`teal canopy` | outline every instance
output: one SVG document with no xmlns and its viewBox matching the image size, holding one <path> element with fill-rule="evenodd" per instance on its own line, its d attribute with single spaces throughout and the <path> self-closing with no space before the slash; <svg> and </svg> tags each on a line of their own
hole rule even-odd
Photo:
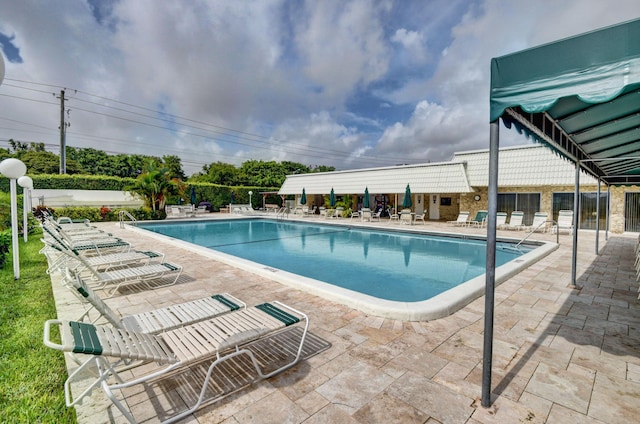
<svg viewBox="0 0 640 424">
<path fill-rule="evenodd" d="M 539 142 L 545 143 L 561 155 L 573 161 L 585 161 L 582 166 L 595 176 L 613 184 L 640 181 L 640 79 L 640 18 L 628 22 L 493 59 L 491 63 L 490 123 L 501 117 L 508 129 L 512 126 Z"/>
<path fill-rule="evenodd" d="M 330 194 L 330 206 L 333 207 L 334 207 L 336 203 L 334 190 L 332 187 Z"/>
<path fill-rule="evenodd" d="M 363 200 L 363 208 L 370 208 L 370 203 L 368 187 L 366 187 L 365 190 Z"/>
<path fill-rule="evenodd" d="M 306 204 L 306 202 L 307 202 L 305 189 L 303 187 L 302 194 L 300 201 L 301 204 Z"/>
</svg>

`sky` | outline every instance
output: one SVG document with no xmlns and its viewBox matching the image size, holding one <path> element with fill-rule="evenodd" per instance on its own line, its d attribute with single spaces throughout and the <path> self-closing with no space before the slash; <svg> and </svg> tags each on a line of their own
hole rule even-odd
<svg viewBox="0 0 640 424">
<path fill-rule="evenodd" d="M 640 17 L 639 0 L 378 0 L 233 0 L 59 0 L 0 0 L 0 45 L 6 68 L 0 91 L 0 147 L 9 148 L 8 140 L 44 143 L 48 150 L 60 153 L 60 92 L 65 91 L 66 146 L 98 149 L 113 153 L 180 156 L 186 175 L 201 171 L 203 166 L 217 161 L 239 165 L 246 160 L 291 161 L 311 166 L 326 165 L 341 170 L 450 160 L 454 152 L 489 148 L 489 86 L 491 58 Z M 500 147 L 532 143 L 514 131 L 501 130 Z"/>
</svg>

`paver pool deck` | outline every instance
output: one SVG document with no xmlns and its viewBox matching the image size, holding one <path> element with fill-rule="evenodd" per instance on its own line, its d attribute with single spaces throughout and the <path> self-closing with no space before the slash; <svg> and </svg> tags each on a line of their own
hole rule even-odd
<svg viewBox="0 0 640 424">
<path fill-rule="evenodd" d="M 278 299 L 309 314 L 311 335 L 318 344 L 317 352 L 281 374 L 255 384 L 198 411 L 181 422 L 190 423 L 536 423 L 636 423 L 640 409 L 640 304 L 634 264 L 637 234 L 600 234 L 600 255 L 595 254 L 595 231 L 579 231 L 577 270 L 578 287 L 570 286 L 572 236 L 562 233 L 558 250 L 496 287 L 492 386 L 494 399 L 491 410 L 479 406 L 481 391 L 484 318 L 484 295 L 449 317 L 427 322 L 405 322 L 372 316 L 216 261 L 111 223 L 99 226 L 131 242 L 135 248 L 163 251 L 169 261 L 183 265 L 185 271 L 176 285 L 156 290 L 124 291 L 105 302 L 123 315 L 199 298 L 211 293 L 228 292 L 251 304 Z M 137 421 L 148 423 L 159 422 L 175 404 L 172 392 L 143 387 L 126 390 L 123 396 Z M 127 421 L 99 390 L 77 408 L 79 424 L 118 423 Z M 77 317 L 78 301 L 52 277 L 59 318 Z M 451 227 L 443 223 L 429 222 L 412 229 L 485 234 L 485 229 Z M 556 235 L 535 233 L 532 239 L 555 241 Z M 499 231 L 499 236 L 524 237 L 524 232 Z M 344 219 L 345 224 L 360 225 Z"/>
</svg>

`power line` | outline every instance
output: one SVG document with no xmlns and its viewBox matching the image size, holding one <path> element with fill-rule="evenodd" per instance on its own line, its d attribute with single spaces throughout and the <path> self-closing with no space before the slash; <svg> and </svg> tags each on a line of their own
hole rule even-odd
<svg viewBox="0 0 640 424">
<path fill-rule="evenodd" d="M 74 102 L 81 102 L 161 122 L 179 125 L 183 127 L 205 132 L 204 134 L 191 131 L 172 129 L 165 126 L 97 111 L 73 106 L 73 109 L 110 118 L 185 135 L 201 138 L 207 141 L 211 141 L 268 150 L 278 148 L 282 151 L 297 155 L 327 159 L 328 155 L 333 157 L 340 158 L 351 156 L 352 152 L 306 145 L 293 142 L 275 139 L 271 137 L 225 127 L 172 114 L 82 91 L 75 90 L 75 93 L 87 96 L 164 116 L 172 120 L 146 114 L 77 97 L 73 98 Z M 376 163 L 387 163 L 391 161 L 411 162 L 405 158 L 395 158 L 386 156 L 382 158 L 363 155 L 359 157 L 353 157 L 352 161 L 369 164 Z M 7 97 L 53 105 L 58 105 L 56 103 L 5 94 L 0 94 Z M 39 86 L 56 87 L 54 85 L 14 79 L 5 79 L 11 81 Z M 8 84 L 10 87 L 48 94 L 52 93 L 18 85 Z M 190 151 L 195 155 L 201 152 Z M 186 153 L 184 149 L 179 153 Z M 237 158 L 236 154 L 230 157 Z M 196 125 L 204 125 L 204 128 Z"/>
</svg>

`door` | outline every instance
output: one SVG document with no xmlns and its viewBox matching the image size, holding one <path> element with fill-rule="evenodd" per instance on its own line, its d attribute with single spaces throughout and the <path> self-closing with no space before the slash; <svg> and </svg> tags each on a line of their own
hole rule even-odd
<svg viewBox="0 0 640 424">
<path fill-rule="evenodd" d="M 440 218 L 439 212 L 440 200 L 440 195 L 438 194 L 427 195 L 427 199 L 429 199 L 429 219 L 432 220 L 439 220 Z"/>
<path fill-rule="evenodd" d="M 424 206 L 424 194 L 415 194 L 414 212 L 419 215 L 423 213 L 425 209 Z"/>
</svg>

